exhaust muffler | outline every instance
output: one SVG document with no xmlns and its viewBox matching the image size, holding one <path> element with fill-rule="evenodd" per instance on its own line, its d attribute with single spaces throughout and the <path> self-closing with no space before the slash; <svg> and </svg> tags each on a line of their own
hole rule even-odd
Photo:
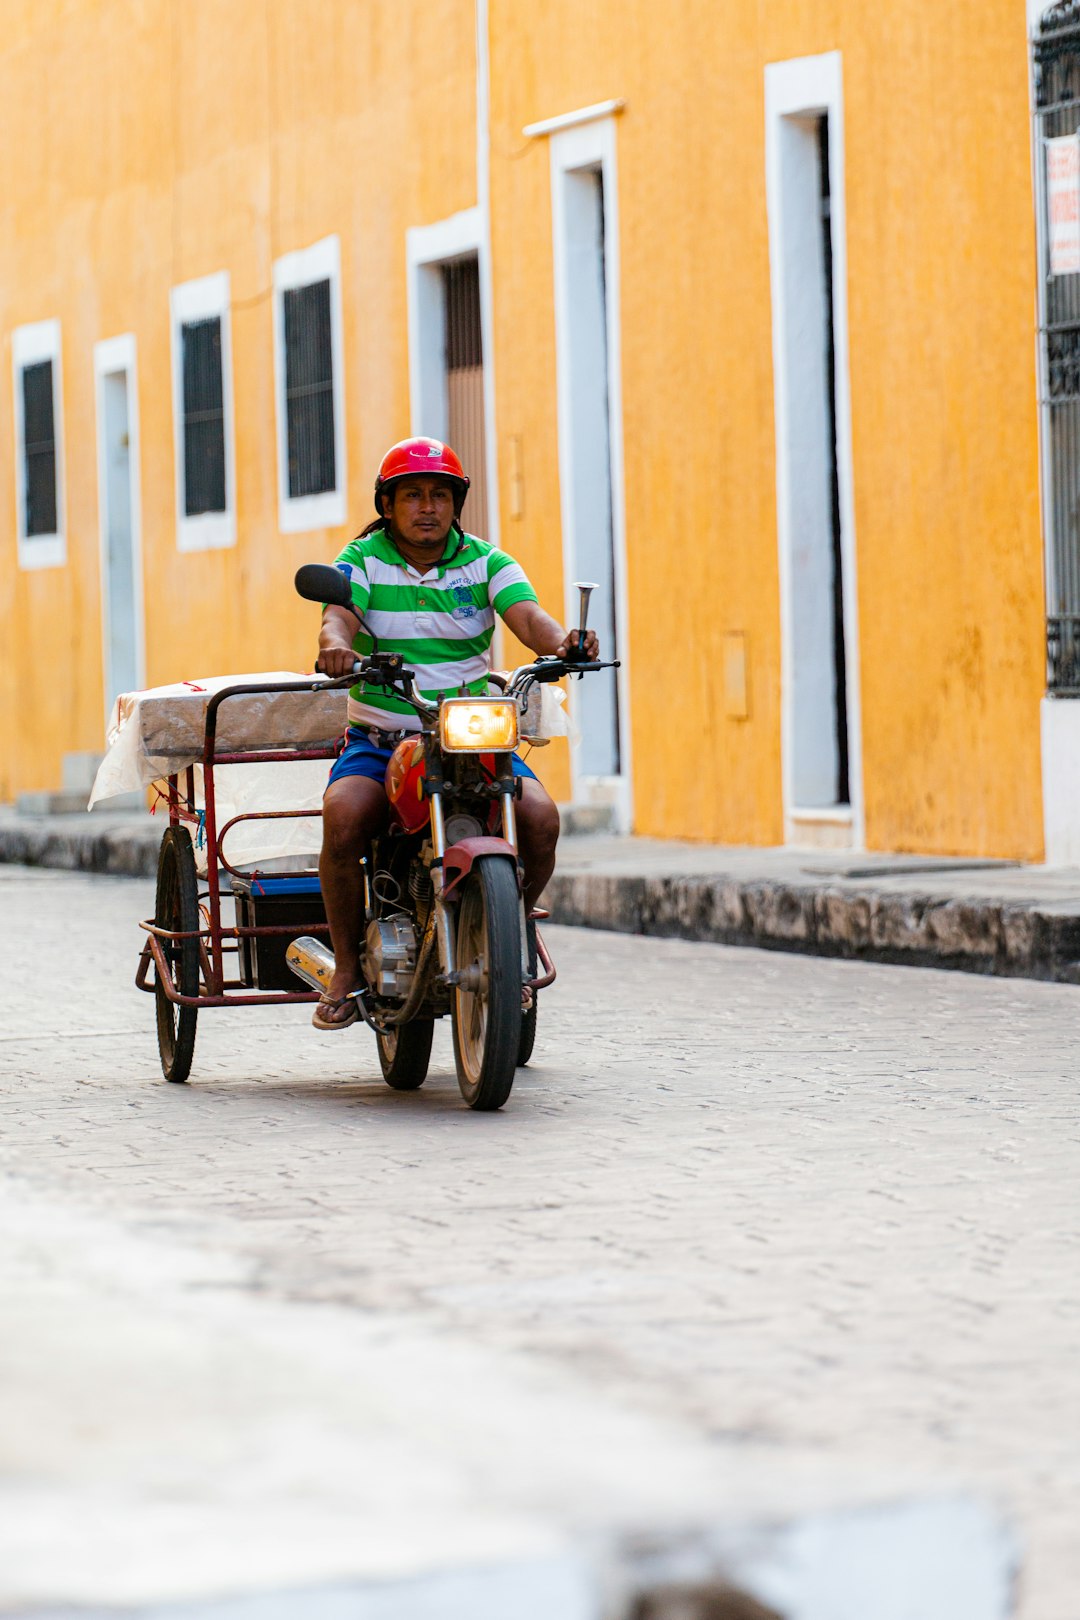
<svg viewBox="0 0 1080 1620">
<path fill-rule="evenodd" d="M 334 955 L 325 944 L 311 936 L 301 936 L 291 942 L 286 949 L 286 961 L 291 971 L 313 989 L 323 993 L 328 992 L 335 967 Z"/>
</svg>

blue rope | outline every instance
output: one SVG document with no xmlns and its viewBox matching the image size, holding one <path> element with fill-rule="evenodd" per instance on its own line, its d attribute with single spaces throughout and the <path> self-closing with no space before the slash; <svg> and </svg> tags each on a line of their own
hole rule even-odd
<svg viewBox="0 0 1080 1620">
<path fill-rule="evenodd" d="M 198 826 L 196 838 L 196 848 L 200 850 L 204 847 L 205 839 L 205 809 L 198 811 Z"/>
</svg>

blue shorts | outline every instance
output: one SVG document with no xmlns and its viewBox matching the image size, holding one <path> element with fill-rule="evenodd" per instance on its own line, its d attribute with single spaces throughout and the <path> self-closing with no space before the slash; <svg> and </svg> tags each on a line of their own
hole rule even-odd
<svg viewBox="0 0 1080 1620">
<path fill-rule="evenodd" d="M 363 776 L 382 784 L 393 752 L 392 746 L 383 747 L 374 743 L 366 731 L 350 726 L 346 733 L 346 745 L 332 767 L 327 786 L 344 777 Z M 534 779 L 536 775 L 515 752 L 511 757 L 513 776 Z"/>
</svg>

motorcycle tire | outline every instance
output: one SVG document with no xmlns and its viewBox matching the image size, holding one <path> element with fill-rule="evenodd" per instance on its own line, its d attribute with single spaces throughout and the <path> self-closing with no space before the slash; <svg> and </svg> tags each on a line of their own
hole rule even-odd
<svg viewBox="0 0 1080 1620">
<path fill-rule="evenodd" d="M 500 1109 L 511 1095 L 522 1031 L 521 980 L 520 900 L 515 873 L 509 861 L 499 856 L 478 861 L 464 883 L 457 916 L 455 966 L 462 973 L 479 965 L 485 982 L 474 991 L 455 987 L 452 1006 L 453 1041 L 459 1087 L 468 1107 L 482 1112 Z"/>
<path fill-rule="evenodd" d="M 431 1019 L 415 1019 L 386 1033 L 377 1035 L 377 1048 L 384 1081 L 395 1090 L 410 1091 L 418 1089 L 427 1077 L 435 1022 Z"/>
<path fill-rule="evenodd" d="M 524 1067 L 528 1064 L 533 1053 L 536 1037 L 538 1002 L 538 993 L 534 991 L 530 1008 L 522 1014 L 517 1063 L 518 1068 Z M 536 941 L 536 921 L 530 918 L 526 922 L 527 938 L 527 958 L 530 978 L 536 978 L 538 973 L 538 955 Z"/>
<path fill-rule="evenodd" d="M 159 854 L 154 922 L 160 928 L 191 934 L 199 928 L 198 888 L 191 837 L 186 828 L 171 826 L 164 831 Z M 198 1009 L 171 1002 L 159 981 L 155 988 L 156 1019 L 160 1064 L 167 1082 L 186 1083 L 192 1065 Z M 184 996 L 196 996 L 199 991 L 199 941 L 193 937 L 174 942 L 162 941 L 163 949 L 170 966 L 177 991 Z"/>
</svg>

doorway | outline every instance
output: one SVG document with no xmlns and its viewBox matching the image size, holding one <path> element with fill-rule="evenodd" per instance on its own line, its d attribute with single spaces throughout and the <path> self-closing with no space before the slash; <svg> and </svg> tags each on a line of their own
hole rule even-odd
<svg viewBox="0 0 1080 1620">
<path fill-rule="evenodd" d="M 766 70 L 768 114 L 767 169 L 773 308 L 782 643 L 784 820 L 787 842 L 850 847 L 863 843 L 857 679 L 857 633 L 847 357 L 840 60 L 836 55 L 774 65 Z"/>
<path fill-rule="evenodd" d="M 468 527 L 479 536 L 488 538 L 488 519 L 483 354 L 478 256 L 474 254 L 441 265 L 443 305 L 443 361 L 445 372 L 447 439 L 470 474 Z"/>
<path fill-rule="evenodd" d="M 96 344 L 95 351 L 97 398 L 102 612 L 103 680 L 106 724 L 117 695 L 141 688 L 145 683 L 143 612 L 139 501 L 135 339 L 131 335 Z"/>
<path fill-rule="evenodd" d="M 560 132 L 551 141 L 560 474 L 567 623 L 578 624 L 577 579 L 596 583 L 588 620 L 599 635 L 604 657 L 625 659 L 624 530 L 622 495 L 616 186 L 614 134 L 610 120 Z M 614 829 L 628 832 L 631 822 L 628 734 L 625 711 L 626 667 L 608 677 L 575 683 L 571 697 L 582 740 L 572 757 L 574 803 L 607 811 Z"/>
<path fill-rule="evenodd" d="M 487 360 L 480 210 L 470 209 L 431 225 L 411 228 L 407 233 L 408 310 L 411 432 L 447 441 L 456 450 L 472 480 L 463 519 L 467 529 L 498 546 L 498 509 L 492 488 L 493 455 L 490 365 Z"/>
</svg>

